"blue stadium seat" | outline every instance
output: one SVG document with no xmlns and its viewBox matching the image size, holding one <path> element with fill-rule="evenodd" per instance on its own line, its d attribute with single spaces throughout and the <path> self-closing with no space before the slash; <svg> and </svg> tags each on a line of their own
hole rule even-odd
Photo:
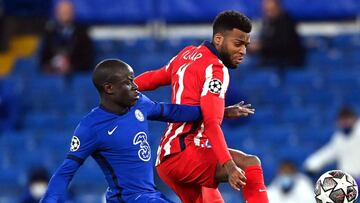
<svg viewBox="0 0 360 203">
<path fill-rule="evenodd" d="M 258 129 L 256 143 L 260 146 L 266 146 L 270 148 L 274 148 L 281 147 L 290 143 L 291 143 L 295 136 L 295 131 L 292 127 L 288 126 L 271 126 L 269 127 L 263 127 Z"/>
<path fill-rule="evenodd" d="M 261 71 L 253 72 L 251 75 L 251 77 L 246 77 L 241 81 L 239 81 L 242 88 L 249 89 L 253 89 L 253 90 L 262 88 L 271 87 L 277 87 L 279 84 L 279 80 L 278 76 L 275 72 L 275 71 L 268 70 L 268 71 L 263 70 Z"/>
<path fill-rule="evenodd" d="M 338 35 L 332 38 L 331 42 L 332 46 L 337 48 L 346 49 L 353 48 L 354 44 L 355 46 L 356 36 L 349 34 L 340 34 L 342 35 Z"/>
<path fill-rule="evenodd" d="M 334 87 L 339 88 L 355 88 L 360 87 L 360 71 L 358 70 L 353 71 L 347 70 L 337 70 L 339 71 L 335 71 L 329 72 L 329 73 L 326 78 L 326 86 Z"/>
<path fill-rule="evenodd" d="M 322 121 L 316 109 L 306 108 L 302 106 L 298 107 L 292 108 L 285 108 L 281 115 L 282 119 L 282 123 L 301 125 L 313 126 L 318 124 Z"/>
<path fill-rule="evenodd" d="M 151 54 L 145 53 L 147 54 L 138 55 L 138 56 L 134 62 L 134 65 L 132 65 L 134 68 L 135 75 L 139 75 L 139 74 L 148 70 L 157 69 L 162 67 L 165 65 L 172 59 L 173 55 L 169 53 L 167 53 L 155 52 Z"/>
<path fill-rule="evenodd" d="M 65 78 L 61 76 L 57 76 L 39 75 L 40 76 L 30 78 L 25 84 L 24 93 L 23 91 L 23 96 L 27 98 L 26 101 L 26 106 L 37 111 L 49 111 L 54 110 L 54 107 L 56 107 L 59 101 L 59 98 L 65 97 L 66 83 Z"/>
<path fill-rule="evenodd" d="M 302 88 L 313 87 L 320 87 L 322 84 L 322 79 L 320 73 L 314 71 L 294 70 L 289 70 L 286 75 L 285 84 L 287 86 Z"/>
<path fill-rule="evenodd" d="M 278 113 L 274 112 L 276 111 L 275 108 L 263 108 L 259 107 L 261 108 L 256 108 L 256 110 L 255 114 L 250 116 L 250 124 L 257 125 L 278 125 L 279 123 L 279 118 Z"/>
<path fill-rule="evenodd" d="M 311 148 L 299 145 L 293 146 L 295 145 L 286 145 L 282 147 L 278 149 L 277 149 L 276 153 L 278 156 L 277 155 L 278 162 L 281 162 L 283 160 L 289 160 L 293 161 L 300 169 L 305 160 L 312 152 Z"/>
<path fill-rule="evenodd" d="M 60 116 L 56 114 L 48 113 L 30 113 L 26 115 L 24 121 L 24 128 L 27 129 L 35 129 L 33 130 L 40 129 L 60 129 L 62 120 Z"/>
<path fill-rule="evenodd" d="M 319 36 L 313 35 L 311 36 L 310 36 L 302 38 L 303 42 L 303 43 L 307 49 L 307 50 L 311 51 L 322 50 L 326 49 L 328 46 L 328 41 L 330 41 L 323 36 Z"/>
<path fill-rule="evenodd" d="M 29 138 L 25 136 L 22 136 L 22 134 L 15 131 L 7 131 L 9 132 L 5 132 L 1 137 L 0 135 L 0 148 L 8 150 L 11 152 L 12 152 L 18 148 L 25 148 L 26 140 Z"/>
<path fill-rule="evenodd" d="M 337 102 L 338 101 L 334 94 L 332 94 L 329 90 L 329 89 L 324 88 L 326 89 L 310 90 L 312 89 L 303 92 L 305 93 L 302 96 L 302 100 L 304 104 L 308 104 L 321 105 L 326 106 L 331 105 Z"/>
<path fill-rule="evenodd" d="M 15 75 L 23 75 L 28 77 L 31 76 L 37 75 L 40 71 L 40 66 L 38 57 L 34 56 L 35 57 L 21 58 L 17 59 L 13 68 L 13 72 L 11 72 Z"/>
<path fill-rule="evenodd" d="M 306 146 L 310 148 L 315 148 L 315 149 L 320 147 L 329 141 L 330 141 L 332 135 L 334 131 L 330 128 L 326 127 L 312 127 L 304 129 L 299 133 L 299 134 L 298 138 L 301 145 Z"/>
<path fill-rule="evenodd" d="M 103 39 L 99 40 L 95 40 L 93 41 L 93 45 L 96 51 L 97 55 L 105 54 L 109 53 L 114 52 L 115 49 L 116 51 L 115 45 L 116 41 L 109 39 Z"/>
<path fill-rule="evenodd" d="M 11 188 L 16 188 L 16 186 L 18 186 L 21 181 L 20 182 L 21 175 L 18 170 L 17 170 L 13 168 L 13 169 L 6 170 L 2 170 L 0 177 L 0 188 L 6 185 L 6 187 Z"/>
<path fill-rule="evenodd" d="M 221 126 L 227 143 L 230 148 L 233 148 L 242 150 L 247 149 L 251 149 L 255 147 L 255 136 L 256 136 L 255 132 L 251 127 L 243 126 L 239 126 L 234 128 L 230 128 L 225 126 Z"/>
<path fill-rule="evenodd" d="M 96 89 L 92 83 L 92 77 L 90 73 L 86 74 L 80 74 L 74 75 L 71 85 L 71 90 L 68 94 L 73 100 L 73 105 L 74 111 L 73 113 L 77 114 L 81 114 L 85 115 L 88 112 L 93 108 L 99 104 L 99 97 Z"/>
<path fill-rule="evenodd" d="M 299 101 L 298 95 L 293 92 L 290 92 L 285 89 L 281 88 L 273 88 L 265 87 L 265 86 L 261 88 L 263 89 L 253 92 L 255 98 L 253 98 L 256 105 L 259 106 L 264 106 L 262 105 L 270 106 L 272 105 L 278 108 L 282 108 L 288 106 L 293 106 L 300 102 Z M 253 97 L 254 96 L 249 95 L 251 103 L 252 102 L 254 101 L 250 98 Z"/>
</svg>

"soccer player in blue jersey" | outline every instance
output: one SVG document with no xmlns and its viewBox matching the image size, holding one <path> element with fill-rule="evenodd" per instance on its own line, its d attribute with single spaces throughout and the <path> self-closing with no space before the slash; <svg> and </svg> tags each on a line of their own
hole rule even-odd
<svg viewBox="0 0 360 203">
<path fill-rule="evenodd" d="M 136 86 L 133 81 L 134 75 L 132 68 L 127 64 L 119 60 L 109 59 L 101 62 L 97 65 L 93 73 L 93 82 L 99 92 L 100 98 L 100 105 L 94 109 L 81 120 L 75 131 L 71 141 L 70 149 L 65 160 L 52 177 L 49 183 L 48 189 L 41 203 L 65 202 L 65 194 L 69 183 L 78 169 L 88 156 L 92 156 L 99 165 L 105 175 L 109 187 L 106 194 L 106 203 L 125 202 L 153 203 L 172 202 L 156 190 L 153 177 L 153 164 L 151 155 L 151 151 L 148 141 L 149 132 L 147 120 L 156 120 L 172 122 L 181 122 L 199 120 L 201 116 L 200 108 L 196 106 L 191 106 L 157 103 L 150 100 L 145 96 L 139 93 Z"/>
</svg>

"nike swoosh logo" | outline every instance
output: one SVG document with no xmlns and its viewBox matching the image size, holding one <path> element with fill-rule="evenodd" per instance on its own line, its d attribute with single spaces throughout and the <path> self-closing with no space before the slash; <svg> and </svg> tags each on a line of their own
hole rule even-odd
<svg viewBox="0 0 360 203">
<path fill-rule="evenodd" d="M 108 135 L 112 135 L 115 130 L 116 130 L 118 126 L 117 126 L 110 131 L 108 131 Z"/>
</svg>

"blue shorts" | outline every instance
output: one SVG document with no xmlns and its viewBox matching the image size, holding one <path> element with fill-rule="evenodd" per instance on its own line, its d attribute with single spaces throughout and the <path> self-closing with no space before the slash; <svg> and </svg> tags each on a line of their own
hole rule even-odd
<svg viewBox="0 0 360 203">
<path fill-rule="evenodd" d="M 111 198 L 108 197 L 106 200 L 107 203 L 124 203 L 122 202 L 131 203 L 175 203 L 164 196 L 164 195 L 159 192 L 151 192 L 149 193 L 140 193 L 132 195 L 127 196 L 123 196 L 120 198 L 118 198 L 115 196 Z"/>
<path fill-rule="evenodd" d="M 162 194 L 159 192 L 155 193 L 146 193 L 138 195 L 132 202 L 137 203 L 173 203 L 173 201 L 172 201 L 167 198 Z"/>
</svg>

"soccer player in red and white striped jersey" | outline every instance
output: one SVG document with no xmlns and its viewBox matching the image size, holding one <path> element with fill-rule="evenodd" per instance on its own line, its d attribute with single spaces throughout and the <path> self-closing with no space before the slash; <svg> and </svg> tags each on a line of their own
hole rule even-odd
<svg viewBox="0 0 360 203">
<path fill-rule="evenodd" d="M 246 48 L 250 41 L 251 21 L 244 15 L 235 11 L 226 11 L 219 14 L 214 21 L 212 42 L 205 42 L 198 46 L 188 46 L 181 51 L 165 66 L 160 69 L 146 72 L 134 79 L 140 91 L 151 90 L 164 85 L 172 85 L 172 102 L 177 104 L 200 105 L 203 115 L 203 120 L 199 122 L 189 122 L 169 124 L 160 142 L 156 164 L 157 171 L 162 180 L 170 186 L 184 203 L 219 202 L 223 201 L 217 189 L 219 182 L 228 181 L 233 188 L 237 190 L 243 189 L 243 196 L 247 203 L 267 203 L 268 201 L 260 160 L 255 156 L 246 154 L 237 150 L 228 149 L 223 133 L 220 126 L 224 115 L 224 100 L 230 78 L 227 68 L 236 68 L 242 61 L 246 53 Z"/>
</svg>

